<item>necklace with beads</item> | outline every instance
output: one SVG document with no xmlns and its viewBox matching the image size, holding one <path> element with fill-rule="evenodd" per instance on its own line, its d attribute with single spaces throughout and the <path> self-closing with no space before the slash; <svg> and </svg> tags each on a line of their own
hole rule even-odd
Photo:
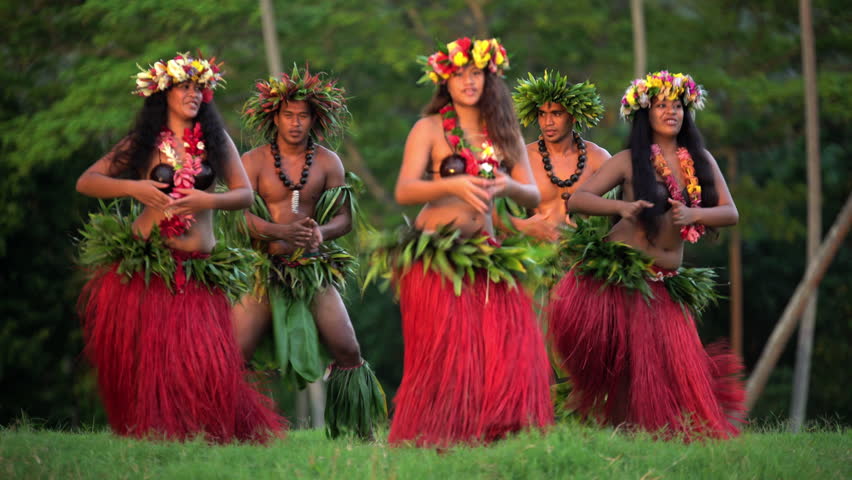
<svg viewBox="0 0 852 480">
<path fill-rule="evenodd" d="M 553 171 L 553 166 L 550 158 L 550 154 L 547 149 L 546 144 L 542 136 L 539 136 L 538 147 L 546 173 L 552 183 L 561 188 L 571 187 L 579 180 L 585 167 L 587 159 L 586 146 L 583 140 L 577 132 L 572 132 L 573 136 L 573 140 L 579 152 L 576 170 L 568 179 L 560 179 Z M 562 192 L 561 197 L 566 201 L 570 198 L 571 194 L 567 192 Z"/>
<path fill-rule="evenodd" d="M 291 198 L 291 212 L 298 213 L 300 198 L 300 191 L 305 185 L 307 181 L 313 160 L 314 150 L 314 144 L 312 139 L 309 135 L 305 152 L 305 163 L 302 169 L 300 180 L 298 184 L 294 183 L 286 174 L 281 165 L 281 158 L 279 149 L 277 144 L 277 140 L 270 142 L 271 151 L 274 159 L 274 165 L 279 178 L 285 187 L 293 191 Z"/>
</svg>

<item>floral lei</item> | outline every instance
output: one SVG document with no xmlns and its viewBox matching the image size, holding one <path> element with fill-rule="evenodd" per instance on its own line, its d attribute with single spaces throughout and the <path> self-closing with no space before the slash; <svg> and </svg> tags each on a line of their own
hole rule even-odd
<svg viewBox="0 0 852 480">
<path fill-rule="evenodd" d="M 686 187 L 692 208 L 701 208 L 701 187 L 695 174 L 694 162 L 688 150 L 684 147 L 678 147 L 676 154 L 686 183 Z M 659 144 L 651 144 L 652 161 L 657 172 L 665 181 L 671 197 L 676 201 L 683 203 L 684 199 L 681 191 L 665 160 Z M 705 226 L 700 224 L 682 225 L 680 230 L 681 238 L 695 244 L 705 232 Z"/>
<path fill-rule="evenodd" d="M 176 152 L 176 142 L 175 135 L 168 127 L 164 126 L 160 133 L 158 146 L 158 150 L 165 155 L 167 164 L 171 165 L 174 169 L 174 187 L 168 195 L 175 199 L 187 196 L 176 189 L 193 189 L 195 184 L 195 176 L 201 172 L 201 164 L 206 155 L 205 146 L 200 123 L 196 123 L 193 128 L 185 128 L 183 140 L 184 152 L 183 158 L 179 158 Z M 166 237 L 180 236 L 186 232 L 195 220 L 192 214 L 168 216 L 159 223 L 161 234 Z"/>
<path fill-rule="evenodd" d="M 451 101 L 439 111 L 443 120 L 443 128 L 447 139 L 456 152 L 465 159 L 465 170 L 467 174 L 488 179 L 495 178 L 494 170 L 500 166 L 500 161 L 496 158 L 494 148 L 486 128 L 483 126 L 483 134 L 485 139 L 478 151 L 480 159 L 476 158 L 469 143 L 465 140 L 463 131 L 458 120 L 458 115 Z"/>
</svg>

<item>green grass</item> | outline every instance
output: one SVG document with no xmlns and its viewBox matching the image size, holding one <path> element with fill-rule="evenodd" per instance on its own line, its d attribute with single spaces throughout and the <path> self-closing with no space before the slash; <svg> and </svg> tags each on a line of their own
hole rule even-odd
<svg viewBox="0 0 852 480">
<path fill-rule="evenodd" d="M 320 431 L 292 431 L 287 438 L 265 447 L 241 444 L 211 446 L 200 440 L 184 443 L 150 442 L 121 438 L 104 431 L 76 433 L 35 429 L 27 424 L 0 430 L 0 478 L 11 479 L 65 478 L 244 479 L 264 478 L 401 479 L 511 478 L 531 479 L 597 478 L 602 479 L 720 478 L 727 479 L 834 479 L 852 478 L 852 432 L 838 427 L 826 427 L 795 435 L 779 429 L 747 432 L 737 439 L 684 445 L 680 443 L 654 441 L 643 435 L 631 436 L 574 424 L 556 426 L 546 435 L 526 433 L 487 447 L 472 448 L 460 447 L 441 452 L 434 449 L 390 448 L 385 442 L 368 444 L 346 440 L 329 441 Z"/>
</svg>

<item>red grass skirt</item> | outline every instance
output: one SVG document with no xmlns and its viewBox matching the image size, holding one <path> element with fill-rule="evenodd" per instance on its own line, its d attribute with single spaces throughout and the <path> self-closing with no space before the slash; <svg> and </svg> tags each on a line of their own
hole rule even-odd
<svg viewBox="0 0 852 480">
<path fill-rule="evenodd" d="M 451 281 L 432 271 L 424 274 L 421 261 L 400 279 L 400 302 L 405 350 L 403 379 L 395 399 L 396 408 L 389 436 L 391 445 L 411 441 L 420 446 L 447 446 L 457 443 L 487 443 L 527 427 L 543 427 L 553 423 L 553 411 L 550 394 L 551 371 L 542 337 L 529 300 L 520 288 L 511 289 L 504 283 L 487 282 L 484 272 L 477 272 L 473 285 L 465 283 L 461 296 L 454 295 Z"/>
<path fill-rule="evenodd" d="M 703 348 L 692 317 L 672 300 L 663 282 L 648 282 L 655 298 L 647 302 L 640 293 L 612 285 L 600 290 L 602 283 L 598 280 L 576 276 L 572 270 L 556 286 L 549 308 L 549 334 L 566 370 L 570 372 L 573 389 L 570 403 L 584 416 L 594 415 L 599 421 L 614 424 L 623 422 L 668 437 L 679 435 L 686 441 L 698 437 L 728 438 L 739 434 L 737 425 L 744 416 L 744 390 L 741 380 L 742 362 L 723 342 Z"/>
<path fill-rule="evenodd" d="M 235 439 L 262 442 L 281 435 L 284 420 L 275 412 L 272 401 L 252 387 L 245 379 L 242 358 L 235 340 L 230 317 L 230 305 L 222 291 L 209 289 L 196 281 L 186 281 L 181 290 L 173 294 L 159 276 L 152 275 L 146 287 L 143 273 L 134 274 L 132 278 L 117 274 L 114 267 L 100 273 L 87 283 L 80 298 L 86 344 L 85 353 L 96 369 L 100 393 L 112 428 L 117 434 L 138 437 L 157 437 L 180 441 L 201 434 L 211 441 L 225 444 Z"/>
</svg>

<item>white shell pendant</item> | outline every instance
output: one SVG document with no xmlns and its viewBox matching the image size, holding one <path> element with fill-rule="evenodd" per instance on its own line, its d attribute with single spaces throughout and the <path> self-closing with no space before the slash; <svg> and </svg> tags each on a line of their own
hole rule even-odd
<svg viewBox="0 0 852 480">
<path fill-rule="evenodd" d="M 300 199 L 300 190 L 294 190 L 291 197 L 291 211 L 294 213 L 298 213 L 299 209 Z"/>
</svg>

